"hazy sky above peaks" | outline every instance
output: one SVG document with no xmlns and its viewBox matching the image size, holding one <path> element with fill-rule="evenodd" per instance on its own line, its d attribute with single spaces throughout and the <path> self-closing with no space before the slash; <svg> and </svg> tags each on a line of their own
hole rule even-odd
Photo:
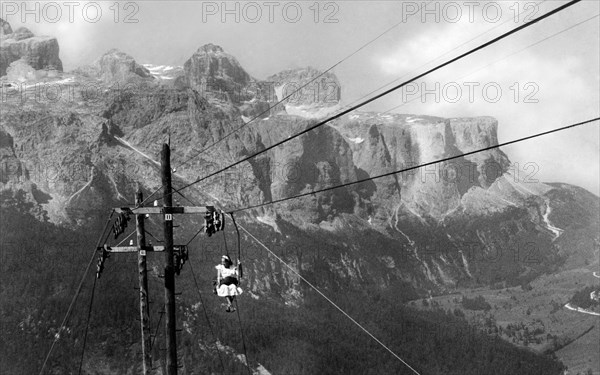
<svg viewBox="0 0 600 375">
<path fill-rule="evenodd" d="M 560 0 L 532 1 L 351 1 L 256 1 L 224 2 L 220 1 L 52 2 L 28 2 L 24 10 L 21 2 L 2 1 L 2 17 L 14 27 L 25 26 L 35 33 L 57 37 L 65 70 L 90 63 L 112 47 L 131 54 L 140 63 L 163 65 L 182 65 L 202 44 L 215 43 L 233 55 L 252 76 L 261 80 L 284 69 L 309 66 L 324 70 L 343 60 L 333 70 L 341 82 L 343 104 L 348 104 L 393 81 L 397 84 L 568 2 Z M 406 90 L 391 94 L 362 108 L 368 110 L 451 117 L 488 115 L 499 119 L 499 142 L 506 141 L 597 117 L 600 111 L 600 1 L 588 0 L 579 3 L 460 61 L 417 81 Z M 600 124 L 595 123 L 503 148 L 513 162 L 526 169 L 525 174 L 544 182 L 566 182 L 581 186 L 596 194 L 600 194 Z"/>
</svg>

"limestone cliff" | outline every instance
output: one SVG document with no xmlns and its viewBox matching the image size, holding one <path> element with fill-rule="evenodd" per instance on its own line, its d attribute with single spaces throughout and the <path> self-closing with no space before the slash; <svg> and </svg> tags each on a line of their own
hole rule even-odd
<svg viewBox="0 0 600 375">
<path fill-rule="evenodd" d="M 47 36 L 36 36 L 29 30 L 23 27 L 18 29 L 13 32 L 8 22 L 2 20 L 2 34 L 0 37 L 0 76 L 6 75 L 7 68 L 11 63 L 20 59 L 24 59 L 30 66 L 37 70 L 52 69 L 62 71 L 62 62 L 59 57 L 59 46 L 56 38 Z"/>
</svg>

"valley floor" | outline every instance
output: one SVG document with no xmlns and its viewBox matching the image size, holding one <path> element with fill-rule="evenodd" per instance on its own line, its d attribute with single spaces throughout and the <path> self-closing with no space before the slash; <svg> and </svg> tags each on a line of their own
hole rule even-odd
<svg viewBox="0 0 600 375">
<path fill-rule="evenodd" d="M 594 375 L 600 374 L 600 318 L 595 311 L 581 312 L 575 307 L 567 307 L 570 299 L 576 291 L 588 285 L 594 285 L 598 283 L 597 273 L 588 268 L 580 268 L 560 272 L 552 275 L 544 275 L 531 283 L 531 288 L 516 287 L 500 289 L 490 289 L 458 290 L 452 294 L 409 302 L 410 305 L 419 308 L 441 308 L 445 310 L 459 310 L 454 314 L 464 313 L 465 317 L 474 327 L 498 336 L 518 346 L 525 347 L 539 352 L 554 353 L 568 368 L 570 375 L 587 374 L 590 369 Z M 481 296 L 492 307 L 487 311 L 467 310 L 461 305 L 462 296 L 472 299 Z"/>
</svg>

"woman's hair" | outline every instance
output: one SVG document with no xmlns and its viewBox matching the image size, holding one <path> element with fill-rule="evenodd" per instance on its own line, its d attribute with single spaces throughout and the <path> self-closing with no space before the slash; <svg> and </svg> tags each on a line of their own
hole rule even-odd
<svg viewBox="0 0 600 375">
<path fill-rule="evenodd" d="M 233 263 L 230 258 L 229 256 L 225 255 L 222 256 L 223 261 L 224 259 L 227 265 L 232 265 Z"/>
</svg>

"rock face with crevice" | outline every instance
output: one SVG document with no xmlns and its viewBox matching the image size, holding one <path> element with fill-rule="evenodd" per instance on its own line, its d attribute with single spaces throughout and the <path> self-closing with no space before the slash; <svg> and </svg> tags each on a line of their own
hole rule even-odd
<svg viewBox="0 0 600 375">
<path fill-rule="evenodd" d="M 372 189 L 372 199 L 380 203 L 382 208 L 387 206 L 383 203 L 394 201 L 420 216 L 433 218 L 437 220 L 458 209 L 463 205 L 462 199 L 470 189 L 487 189 L 508 170 L 510 163 L 503 151 L 495 149 L 464 157 L 459 155 L 497 144 L 497 121 L 489 117 L 462 119 L 449 119 L 426 116 L 420 116 L 356 112 L 345 117 L 332 125 L 344 135 L 352 149 L 353 161 L 361 175 L 366 176 L 382 175 L 392 171 L 401 170 L 443 159 L 455 158 L 446 162 L 408 171 L 373 181 Z M 378 215 L 387 216 L 380 209 Z"/>
</svg>

